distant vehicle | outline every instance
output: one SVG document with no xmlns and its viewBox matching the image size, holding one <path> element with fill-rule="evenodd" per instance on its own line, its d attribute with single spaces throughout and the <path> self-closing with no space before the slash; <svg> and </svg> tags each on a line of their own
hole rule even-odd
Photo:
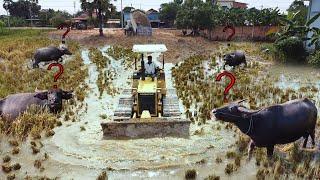
<svg viewBox="0 0 320 180">
<path fill-rule="evenodd" d="M 139 10 L 135 10 L 131 12 L 130 16 L 130 20 L 127 20 L 125 30 L 125 35 L 129 36 L 133 35 L 146 36 L 152 36 L 152 29 L 151 24 L 147 16 L 144 11 Z"/>
</svg>

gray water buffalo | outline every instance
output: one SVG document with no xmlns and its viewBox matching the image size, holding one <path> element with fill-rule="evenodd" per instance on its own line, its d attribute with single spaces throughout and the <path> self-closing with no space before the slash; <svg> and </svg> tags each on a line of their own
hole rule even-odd
<svg viewBox="0 0 320 180">
<path fill-rule="evenodd" d="M 38 64 L 41 62 L 59 61 L 62 60 L 62 56 L 65 55 L 72 55 L 72 54 L 67 48 L 63 46 L 59 48 L 52 46 L 47 47 L 38 49 L 37 49 L 34 55 L 33 69 L 34 68 L 38 68 L 39 66 Z"/>
<path fill-rule="evenodd" d="M 243 64 L 247 65 L 246 58 L 244 52 L 240 51 L 236 51 L 231 53 L 223 55 L 223 59 L 225 62 L 223 68 L 224 70 L 225 68 L 225 66 L 228 65 L 234 67 L 241 65 L 239 64 Z"/>
<path fill-rule="evenodd" d="M 62 100 L 65 99 L 67 100 L 72 98 L 73 96 L 71 91 L 64 91 L 60 89 L 53 89 L 44 92 L 28 93 L 22 93 L 18 94 L 10 95 L 5 98 L 0 100 L 0 117 L 2 117 L 9 120 L 13 120 L 15 119 L 21 114 L 27 110 L 27 108 L 33 105 L 37 105 L 44 108 L 48 108 L 52 113 L 57 113 L 61 111 L 62 109 Z"/>
<path fill-rule="evenodd" d="M 232 103 L 224 107 L 212 110 L 212 112 L 218 120 L 232 123 L 236 125 L 240 130 L 251 138 L 250 146 L 248 150 L 249 158 L 251 157 L 252 152 L 255 147 L 266 147 L 269 158 L 273 155 L 274 145 L 290 143 L 295 141 L 302 137 L 304 137 L 303 147 L 306 147 L 309 135 L 311 137 L 313 146 L 315 145 L 315 129 L 317 118 L 317 108 L 309 99 L 305 98 L 306 99 L 293 100 L 283 104 L 275 105 L 255 111 L 249 110 L 239 104 L 239 103 L 245 101 L 243 100 L 236 103 Z"/>
</svg>

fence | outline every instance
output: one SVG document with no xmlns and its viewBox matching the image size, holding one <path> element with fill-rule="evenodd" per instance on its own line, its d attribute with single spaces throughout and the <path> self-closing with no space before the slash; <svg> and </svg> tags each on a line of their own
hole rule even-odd
<svg viewBox="0 0 320 180">
<path fill-rule="evenodd" d="M 279 32 L 280 27 L 276 26 L 237 26 L 239 27 L 235 27 L 235 34 L 232 38 L 232 40 L 252 40 L 257 41 L 274 40 L 272 36 L 271 38 L 269 35 L 275 32 Z M 211 32 L 209 30 L 205 30 L 201 32 L 201 35 L 211 40 L 218 41 L 226 41 L 231 33 L 231 29 L 227 29 L 227 31 L 223 32 L 224 27 L 223 26 L 219 26 L 214 28 Z"/>
</svg>

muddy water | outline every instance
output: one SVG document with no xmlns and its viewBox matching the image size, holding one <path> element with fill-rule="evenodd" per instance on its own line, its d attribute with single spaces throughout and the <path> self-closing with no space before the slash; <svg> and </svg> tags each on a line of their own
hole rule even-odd
<svg viewBox="0 0 320 180">
<path fill-rule="evenodd" d="M 275 83 L 278 87 L 283 88 L 291 88 L 297 91 L 300 87 L 313 86 L 320 88 L 320 84 L 319 77 L 320 79 L 320 74 L 319 70 L 309 67 L 303 67 L 299 66 L 299 67 L 292 66 L 276 65 L 270 70 L 270 74 L 274 77 L 280 79 Z"/>
<path fill-rule="evenodd" d="M 101 122 L 110 120 L 116 107 L 120 95 L 111 96 L 105 92 L 101 98 L 99 98 L 99 91 L 96 82 L 98 75 L 97 66 L 90 61 L 88 50 L 82 50 L 82 57 L 89 70 L 89 76 L 86 80 L 90 90 L 84 104 L 89 104 L 86 112 L 84 107 L 78 115 L 79 122 L 65 122 L 63 126 L 55 128 L 55 135 L 42 141 L 44 146 L 39 155 L 31 155 L 31 151 L 29 146 L 25 144 L 21 146 L 22 152 L 12 160 L 21 162 L 22 168 L 16 175 L 21 178 L 28 174 L 32 176 L 41 175 L 46 175 L 49 177 L 61 177 L 61 179 L 95 179 L 102 171 L 107 169 L 109 179 L 183 179 L 186 170 L 191 169 L 196 169 L 198 173 L 197 179 L 202 179 L 211 174 L 215 174 L 220 176 L 224 179 L 255 179 L 257 168 L 254 160 L 247 162 L 244 157 L 241 162 L 241 167 L 230 176 L 225 175 L 224 170 L 227 163 L 234 162 L 225 158 L 226 151 L 232 150 L 235 141 L 234 132 L 231 130 L 225 130 L 223 125 L 219 123 L 210 121 L 205 125 L 200 126 L 192 124 L 191 127 L 190 138 L 186 139 L 178 138 L 161 138 L 126 140 L 104 140 L 102 135 Z M 130 87 L 130 80 L 133 70 L 126 69 L 121 64 L 123 60 L 115 60 L 104 53 L 103 55 L 111 59 L 111 64 L 107 66 L 106 71 L 114 71 L 117 75 L 113 82 L 113 86 L 118 88 L 119 92 Z M 292 77 L 289 70 L 283 70 L 278 66 L 271 69 L 274 76 L 280 77 L 278 85 L 288 87 L 286 78 Z M 42 157 L 45 152 L 49 155 L 49 159 L 43 162 L 45 169 L 42 173 L 33 167 L 34 160 Z M 173 88 L 172 84 L 171 69 L 174 64 L 165 64 L 165 68 L 168 88 Z M 0 153 L 1 157 L 6 154 L 10 153 L 10 147 L 2 140 Z M 223 162 L 218 164 L 214 161 L 218 157 L 222 158 Z M 195 131 L 203 128 L 203 132 L 199 135 L 195 135 Z M 105 120 L 103 120 L 99 115 L 105 115 L 109 117 Z M 100 50 L 103 52 L 109 47 L 106 46 Z M 81 126 L 85 127 L 86 131 L 80 131 Z M 0 172 L 0 179 L 6 177 Z M 221 130 L 216 130 L 216 127 L 221 125 Z M 205 159 L 205 163 L 198 162 Z M 306 78 L 313 76 L 306 75 Z M 310 69 L 304 71 L 310 72 Z"/>
<path fill-rule="evenodd" d="M 102 170 L 109 169 L 108 173 L 109 179 L 121 179 L 125 178 L 136 179 L 142 179 L 146 178 L 157 179 L 180 179 L 184 177 L 185 169 L 197 168 L 200 179 L 210 174 L 215 173 L 223 176 L 226 159 L 222 164 L 218 165 L 214 162 L 215 158 L 219 156 L 223 157 L 226 148 L 235 142 L 231 132 L 224 131 L 218 132 L 211 128 L 217 126 L 216 122 L 211 122 L 204 126 L 199 127 L 195 125 L 191 125 L 191 134 L 196 130 L 201 128 L 205 129 L 203 135 L 192 135 L 189 139 L 173 138 L 161 138 L 130 140 L 104 140 L 102 136 L 102 132 L 100 124 L 103 120 L 99 116 L 103 114 L 111 117 L 118 101 L 119 95 L 113 97 L 105 93 L 100 99 L 98 95 L 99 93 L 96 83 L 98 72 L 96 66 L 89 60 L 89 50 L 82 50 L 82 57 L 89 70 L 89 77 L 86 81 L 91 91 L 84 101 L 89 105 L 86 112 L 83 108 L 78 115 L 80 122 L 70 123 L 66 123 L 61 127 L 56 128 L 54 137 L 43 140 L 44 147 L 40 150 L 49 154 L 50 159 L 44 162 L 45 170 L 42 174 L 32 169 L 32 161 L 34 160 L 27 155 L 23 156 L 23 161 L 30 165 L 30 168 L 26 168 L 30 175 L 47 175 L 50 177 L 60 177 L 63 179 L 94 179 Z M 125 69 L 121 64 L 122 60 L 115 60 L 110 57 L 112 63 L 107 67 L 106 71 L 115 71 L 117 76 L 112 84 L 121 92 L 123 89 L 130 88 L 130 82 L 129 78 L 133 71 Z M 171 77 L 171 72 L 172 64 L 166 64 L 165 69 L 168 81 L 167 87 L 172 88 Z M 196 164 L 203 159 L 208 162 L 202 165 Z M 242 170 L 242 177 L 247 177 L 247 170 Z M 81 126 L 85 127 L 86 131 L 80 131 Z M 106 47 L 100 50 L 105 51 Z M 237 174 L 233 177 L 237 179 Z M 255 173 L 251 173 L 252 177 Z"/>
<path fill-rule="evenodd" d="M 273 83 L 277 86 L 282 89 L 292 89 L 297 91 L 297 92 L 301 91 L 301 88 L 305 88 L 304 92 L 302 92 L 304 98 L 305 97 L 311 96 L 309 98 L 314 100 L 319 110 L 320 102 L 320 71 L 317 69 L 310 67 L 301 67 L 291 66 L 277 65 L 270 69 L 270 73 L 271 77 L 272 78 L 277 80 Z M 314 87 L 318 90 L 316 92 L 312 91 L 312 87 Z"/>
</svg>

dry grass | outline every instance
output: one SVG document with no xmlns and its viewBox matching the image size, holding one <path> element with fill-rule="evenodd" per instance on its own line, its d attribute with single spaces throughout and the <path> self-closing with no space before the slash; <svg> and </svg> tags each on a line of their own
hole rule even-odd
<svg viewBox="0 0 320 180">
<path fill-rule="evenodd" d="M 105 91 L 112 94 L 116 92 L 116 88 L 112 88 L 112 81 L 115 75 L 112 72 L 108 71 L 107 73 L 106 69 L 109 64 L 110 66 L 111 61 L 109 58 L 105 57 L 99 49 L 95 48 L 90 48 L 90 58 L 92 62 L 96 64 L 98 72 L 99 72 L 97 80 L 97 83 L 96 81 L 99 91 L 100 95 L 100 99 Z"/>
<path fill-rule="evenodd" d="M 105 171 L 101 172 L 101 174 L 95 179 L 100 180 L 108 180 L 107 172 Z"/>
<path fill-rule="evenodd" d="M 190 180 L 191 179 L 195 179 L 197 175 L 197 171 L 194 169 L 190 169 L 186 171 L 185 174 L 185 179 Z"/>
<path fill-rule="evenodd" d="M 61 41 L 48 39 L 46 31 L 34 30 L 13 30 L 10 34 L 0 38 L 0 66 L 0 70 L 3 72 L 0 77 L 0 99 L 5 97 L 10 94 L 26 92 L 32 92 L 36 89 L 44 90 L 51 89 L 53 85 L 53 75 L 57 72 L 40 69 L 29 69 L 28 66 L 35 50 L 39 48 L 51 45 L 58 46 Z M 16 136 L 23 139 L 27 137 L 30 133 L 33 138 L 41 138 L 41 134 L 42 130 L 49 131 L 55 127 L 57 121 L 57 117 L 47 111 L 40 110 L 35 108 L 31 108 L 25 113 L 19 116 L 14 123 L 8 122 L 0 119 L 0 133 Z M 80 53 L 80 46 L 74 42 L 68 42 L 68 46 L 70 50 L 74 55 L 71 59 L 63 64 L 64 68 L 64 72 L 60 77 L 58 81 L 58 87 L 67 90 L 74 90 L 76 99 L 83 101 L 86 94 L 86 86 L 83 85 L 85 79 L 88 75 L 87 69 L 84 65 Z M 69 105 L 68 103 L 64 103 L 65 107 Z M 51 133 L 47 135 L 52 135 L 52 131 Z"/>
<path fill-rule="evenodd" d="M 26 112 L 21 115 L 12 123 L 7 122 L 3 121 L 1 122 L 4 122 L 5 126 L 0 126 L 0 128 L 1 132 L 10 135 L 21 138 L 22 139 L 26 138 L 29 134 L 33 137 L 41 136 L 40 135 L 40 133 L 44 130 L 51 130 L 55 127 L 57 118 L 56 117 L 56 116 L 48 112 L 48 110 L 43 109 L 36 106 L 32 106 L 28 108 Z"/>
<path fill-rule="evenodd" d="M 215 175 L 211 175 L 207 177 L 203 180 L 220 180 L 220 176 Z"/>
<path fill-rule="evenodd" d="M 43 32 L 35 30 L 27 30 L 26 32 L 18 35 L 13 34 L 9 36 L 6 36 L 0 40 L 0 59 L 4 59 L 0 63 L 0 69 L 4 72 L 0 78 L 0 98 L 6 97 L 8 95 L 23 92 L 34 92 L 35 88 L 42 89 L 47 89 L 52 88 L 54 71 L 50 71 L 39 69 L 32 70 L 27 67 L 36 49 L 51 45 L 57 46 L 60 42 L 46 38 Z M 71 52 L 75 54 L 73 59 L 64 64 L 64 72 L 59 79 L 58 82 L 59 87 L 66 89 L 76 89 L 83 81 L 87 74 L 86 70 L 80 56 L 78 44 L 69 41 L 68 46 Z"/>
</svg>

